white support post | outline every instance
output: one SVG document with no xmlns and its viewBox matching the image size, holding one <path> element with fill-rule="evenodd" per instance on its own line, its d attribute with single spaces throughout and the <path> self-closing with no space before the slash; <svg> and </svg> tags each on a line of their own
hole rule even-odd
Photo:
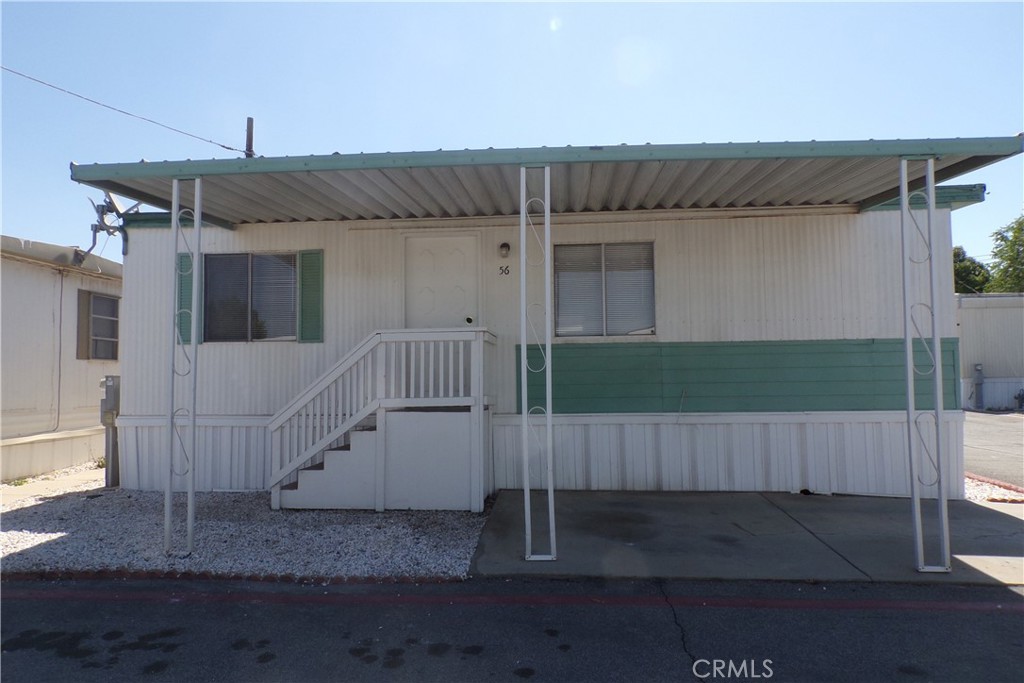
<svg viewBox="0 0 1024 683">
<path fill-rule="evenodd" d="M 375 488 L 374 498 L 375 504 L 375 511 L 381 512 L 385 511 L 386 487 L 386 471 L 387 445 L 386 441 L 387 423 L 387 410 L 382 407 L 376 410 L 375 425 L 376 429 L 375 438 L 374 484 Z M 386 344 L 380 343 L 372 353 L 375 354 L 376 367 L 375 374 L 375 390 L 377 401 L 381 400 L 385 396 L 386 378 L 385 366 L 386 360 Z"/>
<path fill-rule="evenodd" d="M 384 512 L 387 492 L 386 488 L 387 450 L 387 422 L 388 410 L 380 407 L 376 412 L 375 452 L 374 475 L 375 492 L 374 496 L 376 512 Z"/>
<path fill-rule="evenodd" d="M 528 197 L 527 166 L 520 167 L 520 387 L 522 478 L 524 498 L 525 560 L 555 560 L 557 556 L 555 526 L 553 456 L 551 347 L 552 343 L 553 277 L 551 263 L 550 166 L 544 166 L 544 196 L 542 200 Z M 528 397 L 529 375 L 541 370 L 530 368 L 527 358 L 530 341 L 541 345 L 545 376 L 545 405 L 539 409 L 545 416 L 545 439 L 542 447 L 545 455 L 550 549 L 548 554 L 533 553 L 531 495 L 529 457 L 532 432 L 530 421 L 531 413 Z M 531 305 L 529 300 L 527 283 L 530 265 L 538 265 L 543 269 L 544 285 L 544 330 L 543 339 L 537 332 L 534 319 L 530 315 Z M 544 237 L 540 238 L 530 216 L 530 204 L 535 201 L 542 201 L 544 212 Z M 539 264 L 531 264 L 527 253 L 532 240 L 540 246 L 541 256 Z"/>
<path fill-rule="evenodd" d="M 471 512 L 483 512 L 483 460 L 485 455 L 484 432 L 483 426 L 485 405 L 484 388 L 484 332 L 477 331 L 471 344 L 471 382 L 472 386 L 471 427 L 470 496 L 471 494 L 470 508 Z"/>
<path fill-rule="evenodd" d="M 553 255 L 551 242 L 550 183 L 550 166 L 544 166 L 544 257 L 545 299 L 544 303 L 545 315 L 545 418 L 547 491 L 550 549 L 550 559 L 554 560 L 557 556 L 556 545 L 554 494 L 553 435 L 552 407 L 553 403 L 552 362 L 553 298 Z"/>
<path fill-rule="evenodd" d="M 175 396 L 177 347 L 181 340 L 178 333 L 179 316 L 178 283 L 181 275 L 177 249 L 180 237 L 180 180 L 172 179 L 171 225 L 172 229 L 172 276 L 170 289 L 172 318 L 171 319 L 171 343 L 169 351 L 169 382 L 167 439 L 168 443 L 167 476 L 165 488 L 164 513 L 164 550 L 168 555 L 171 551 L 171 541 L 175 444 Z"/>
<path fill-rule="evenodd" d="M 195 495 L 198 448 L 197 399 L 198 394 L 200 315 L 201 294 L 203 290 L 202 243 L 202 224 L 203 220 L 202 203 L 202 178 L 197 176 L 194 180 L 193 232 L 194 242 L 192 266 L 191 332 L 190 338 L 192 362 L 191 369 L 190 431 L 191 437 L 191 448 L 187 489 L 187 551 L 190 555 L 194 551 Z"/>
<path fill-rule="evenodd" d="M 943 420 L 944 399 L 943 356 L 939 313 L 942 309 L 940 304 L 938 288 L 940 280 L 940 263 L 948 266 L 947 259 L 940 259 L 935 249 L 936 225 L 935 159 L 930 157 L 926 162 L 927 214 L 929 254 L 929 293 L 931 301 L 932 339 L 932 350 L 935 360 L 932 382 L 935 437 L 935 460 L 940 550 L 941 566 L 926 568 L 922 571 L 951 572 L 951 557 L 948 515 L 948 500 L 944 475 L 946 454 L 945 431 Z"/>
<path fill-rule="evenodd" d="M 907 159 L 900 159 L 900 175 L 902 262 L 907 430 L 907 452 L 909 464 L 916 569 L 920 572 L 950 572 L 951 566 L 948 519 L 948 503 L 944 480 L 945 434 L 943 419 L 943 376 L 940 319 L 937 310 L 940 305 L 937 289 L 940 268 L 935 250 L 935 197 L 934 158 L 926 159 L 926 180 L 927 220 L 926 230 L 922 231 L 911 211 Z M 937 489 L 939 548 L 941 565 L 926 564 L 921 508 L 922 454 L 933 467 Z M 917 374 L 930 376 L 932 386 L 934 431 L 933 458 L 921 426 L 926 413 L 916 408 L 915 379 Z M 918 296 L 910 267 L 923 264 L 928 266 L 928 302 L 914 301 Z M 914 339 L 919 340 L 931 358 L 932 368 L 919 371 L 914 358 Z M 920 308 L 929 313 L 930 334 L 925 335 L 915 313 Z M 912 227 L 925 248 L 925 256 L 919 260 L 914 258 Z"/>
<path fill-rule="evenodd" d="M 181 220 L 180 179 L 172 179 L 173 282 L 171 287 L 172 311 L 168 400 L 168 447 L 167 478 L 164 501 L 164 549 L 166 554 L 172 554 L 173 494 L 175 472 L 175 454 L 180 444 L 187 493 L 186 524 L 186 550 L 182 553 L 185 557 L 194 551 L 196 465 L 198 449 L 197 402 L 198 389 L 199 317 L 202 287 L 202 179 L 197 177 L 194 181 L 193 232 L 193 246 L 186 250 L 190 257 L 190 271 L 181 272 L 178 259 L 178 249 L 182 239 Z M 189 312 L 190 336 L 187 353 L 179 333 L 181 309 L 179 309 L 178 290 L 180 278 L 187 274 L 192 277 L 191 308 Z M 177 409 L 176 386 L 178 376 L 190 376 L 188 408 Z M 188 446 L 178 432 L 178 412 L 187 413 L 190 440 Z M 178 362 L 179 353 L 184 357 L 186 370 L 179 373 Z"/>
</svg>

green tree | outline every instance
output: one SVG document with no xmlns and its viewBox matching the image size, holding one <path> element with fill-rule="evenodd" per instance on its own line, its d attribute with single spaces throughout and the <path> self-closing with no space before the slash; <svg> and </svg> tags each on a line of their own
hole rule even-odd
<svg viewBox="0 0 1024 683">
<path fill-rule="evenodd" d="M 995 245 L 992 252 L 993 261 L 991 269 L 992 277 L 987 288 L 989 292 L 1024 292 L 1024 213 L 1022 215 L 992 235 Z"/>
<path fill-rule="evenodd" d="M 991 274 L 988 268 L 981 262 L 967 255 L 962 245 L 953 248 L 953 268 L 955 293 L 983 293 L 991 278 Z"/>
</svg>

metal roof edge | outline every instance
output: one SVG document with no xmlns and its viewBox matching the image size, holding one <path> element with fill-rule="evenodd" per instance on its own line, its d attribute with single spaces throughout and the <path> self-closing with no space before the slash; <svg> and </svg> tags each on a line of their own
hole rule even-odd
<svg viewBox="0 0 1024 683">
<path fill-rule="evenodd" d="M 72 270 L 89 276 L 122 279 L 123 264 L 89 253 L 81 265 L 75 265 L 73 261 L 76 250 L 84 251 L 76 247 L 58 245 L 6 235 L 0 237 L 0 252 L 3 256 L 61 270 Z"/>
<path fill-rule="evenodd" d="M 88 184 L 122 178 L 162 177 L 173 178 L 189 178 L 201 176 L 348 170 L 483 165 L 529 165 L 577 163 L 846 157 L 913 157 L 955 155 L 1012 156 L 1024 152 L 1024 134 L 1010 137 L 891 140 L 835 141 L 618 145 L 613 146 L 516 148 L 509 149 L 441 150 L 431 152 L 335 154 L 300 157 L 269 157 L 100 164 L 82 165 L 72 162 L 70 168 L 72 180 Z"/>
</svg>

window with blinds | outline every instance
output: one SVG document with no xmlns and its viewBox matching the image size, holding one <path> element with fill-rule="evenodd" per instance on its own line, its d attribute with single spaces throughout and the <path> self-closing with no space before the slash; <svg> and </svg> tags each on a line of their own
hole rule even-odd
<svg viewBox="0 0 1024 683">
<path fill-rule="evenodd" d="M 213 341 L 295 340 L 297 324 L 296 307 L 297 277 L 296 254 L 210 254 L 205 256 L 204 282 L 203 341 Z"/>
<path fill-rule="evenodd" d="M 615 243 L 608 244 L 556 245 L 554 249 L 555 329 L 556 336 L 603 336 L 653 334 L 655 330 L 654 310 L 654 270 L 653 243 Z"/>
</svg>

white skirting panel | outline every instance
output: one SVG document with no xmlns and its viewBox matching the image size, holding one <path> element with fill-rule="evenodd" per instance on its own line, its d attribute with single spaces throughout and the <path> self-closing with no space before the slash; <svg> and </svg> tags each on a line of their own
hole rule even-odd
<svg viewBox="0 0 1024 683">
<path fill-rule="evenodd" d="M 73 466 L 96 461 L 105 456 L 105 434 L 102 426 L 91 428 L 47 433 L 24 437 L 16 437 L 0 441 L 0 480 L 7 481 L 38 475 Z"/>
<path fill-rule="evenodd" d="M 265 489 L 269 474 L 268 464 L 267 417 L 225 416 L 205 416 L 198 419 L 198 454 L 196 460 L 196 491 L 225 491 L 260 490 Z M 147 490 L 163 490 L 166 482 L 168 449 L 166 418 L 120 416 L 117 422 L 119 438 L 121 484 L 124 488 Z M 175 490 L 186 490 L 185 468 L 179 457 L 175 466 Z M 181 437 L 185 444 L 192 444 L 187 426 L 181 426 Z"/>
<path fill-rule="evenodd" d="M 851 412 L 833 413 L 554 415 L 555 488 L 566 490 L 779 491 L 894 496 L 910 496 L 905 414 L 901 412 Z M 493 489 L 522 488 L 519 415 L 497 415 L 492 419 Z M 951 411 L 944 413 L 947 447 L 944 470 L 948 497 L 963 498 L 963 412 Z M 531 440 L 530 487 L 541 488 L 543 468 L 536 444 L 544 442 L 544 425 L 538 420 Z M 934 469 L 929 462 L 921 462 L 923 496 L 936 496 Z M 921 425 L 930 448 L 935 439 L 930 414 Z"/>
</svg>

